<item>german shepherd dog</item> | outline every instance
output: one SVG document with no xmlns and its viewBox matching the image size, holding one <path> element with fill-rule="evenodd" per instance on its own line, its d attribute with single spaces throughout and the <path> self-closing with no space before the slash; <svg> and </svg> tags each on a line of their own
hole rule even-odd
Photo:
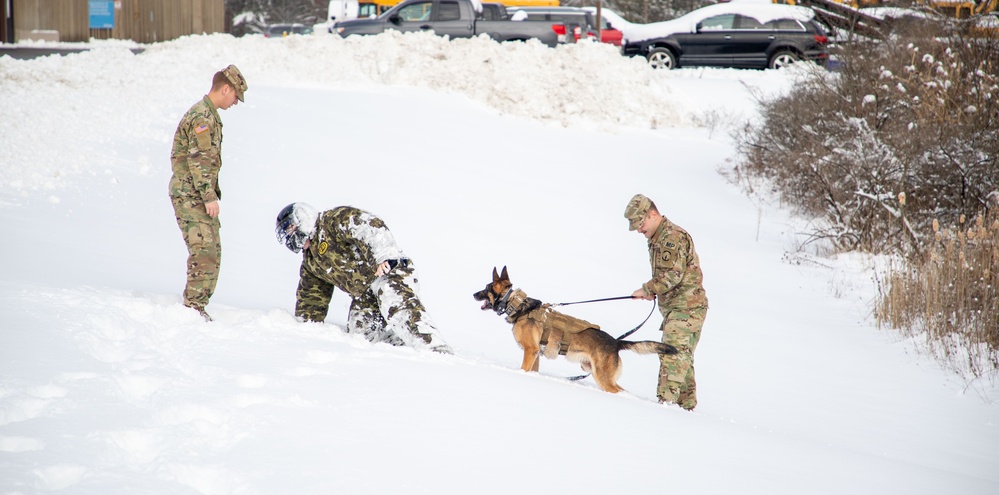
<svg viewBox="0 0 999 495">
<path fill-rule="evenodd" d="M 473 294 L 474 300 L 483 302 L 482 310 L 493 310 L 514 325 L 512 329 L 515 340 L 524 351 L 521 369 L 525 371 L 539 371 L 539 353 L 550 359 L 554 359 L 560 354 L 564 354 L 568 360 L 579 363 L 584 371 L 591 372 L 598 386 L 605 391 L 616 394 L 624 389 L 617 384 L 622 365 L 619 350 L 629 350 L 642 354 L 674 354 L 678 352 L 673 346 L 653 341 L 630 341 L 616 339 L 595 325 L 552 310 L 550 305 L 528 297 L 521 291 L 513 289 L 506 266 L 499 275 L 494 267 L 491 281 L 484 289 Z"/>
</svg>

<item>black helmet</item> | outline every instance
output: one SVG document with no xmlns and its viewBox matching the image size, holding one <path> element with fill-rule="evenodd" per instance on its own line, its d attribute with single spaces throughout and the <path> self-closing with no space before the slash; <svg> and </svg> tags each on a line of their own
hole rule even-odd
<svg viewBox="0 0 999 495">
<path fill-rule="evenodd" d="M 301 252 L 307 240 L 313 234 L 318 214 L 314 208 L 307 204 L 299 202 L 290 204 L 281 210 L 276 219 L 275 233 L 278 240 L 293 252 L 297 253 Z"/>
</svg>

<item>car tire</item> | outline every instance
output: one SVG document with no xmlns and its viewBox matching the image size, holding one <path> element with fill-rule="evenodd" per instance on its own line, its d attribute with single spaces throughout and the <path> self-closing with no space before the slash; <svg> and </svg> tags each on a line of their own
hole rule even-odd
<svg viewBox="0 0 999 495">
<path fill-rule="evenodd" d="M 793 64 L 800 61 L 800 57 L 794 52 L 786 50 L 782 50 L 774 54 L 770 59 L 768 63 L 768 69 L 779 69 Z"/>
<path fill-rule="evenodd" d="M 656 48 L 649 52 L 647 59 L 650 66 L 655 69 L 665 69 L 669 70 L 677 67 L 676 57 L 670 49 L 666 48 Z"/>
</svg>

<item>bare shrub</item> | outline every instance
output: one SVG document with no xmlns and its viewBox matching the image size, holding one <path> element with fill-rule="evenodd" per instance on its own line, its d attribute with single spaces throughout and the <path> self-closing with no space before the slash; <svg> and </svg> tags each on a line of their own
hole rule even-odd
<svg viewBox="0 0 999 495">
<path fill-rule="evenodd" d="M 854 44 L 842 52 L 842 72 L 803 80 L 788 94 L 763 103 L 762 122 L 748 125 L 737 142 L 744 160 L 736 167 L 740 176 L 766 179 L 781 200 L 814 219 L 814 237 L 828 239 L 842 250 L 919 252 L 922 232 L 928 232 L 933 219 L 953 224 L 962 214 L 969 217 L 988 209 L 988 197 L 999 189 L 999 61 L 997 40 L 969 39 L 953 36 L 897 39 L 893 42 Z"/>
<path fill-rule="evenodd" d="M 946 33 L 912 29 L 885 42 L 853 43 L 842 52 L 843 71 L 802 80 L 788 94 L 762 103 L 761 121 L 747 125 L 737 140 L 741 157 L 734 174 L 750 190 L 764 183 L 780 200 L 810 219 L 812 239 L 827 239 L 836 249 L 895 254 L 902 261 L 889 269 L 874 308 L 878 324 L 898 328 L 910 335 L 925 335 L 929 349 L 958 372 L 975 379 L 999 368 L 999 157 L 999 38 L 965 36 L 959 29 Z M 940 230 L 940 224 L 958 226 L 950 230 Z M 970 227 L 964 219 L 976 218 Z"/>
</svg>

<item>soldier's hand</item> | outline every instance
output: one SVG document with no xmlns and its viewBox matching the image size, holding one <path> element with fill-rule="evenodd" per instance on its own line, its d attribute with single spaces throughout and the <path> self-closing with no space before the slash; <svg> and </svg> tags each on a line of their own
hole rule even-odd
<svg viewBox="0 0 999 495">
<path fill-rule="evenodd" d="M 388 261 L 384 261 L 378 266 L 375 273 L 376 277 L 379 277 L 386 274 L 391 268 L 391 267 Z"/>
<path fill-rule="evenodd" d="M 206 210 L 209 216 L 213 218 L 217 217 L 220 211 L 220 207 L 218 201 L 213 201 L 205 204 Z"/>
<path fill-rule="evenodd" d="M 644 289 L 640 288 L 633 293 L 631 297 L 633 298 L 647 300 L 651 300 L 655 299 L 655 294 L 647 294 Z"/>
</svg>

